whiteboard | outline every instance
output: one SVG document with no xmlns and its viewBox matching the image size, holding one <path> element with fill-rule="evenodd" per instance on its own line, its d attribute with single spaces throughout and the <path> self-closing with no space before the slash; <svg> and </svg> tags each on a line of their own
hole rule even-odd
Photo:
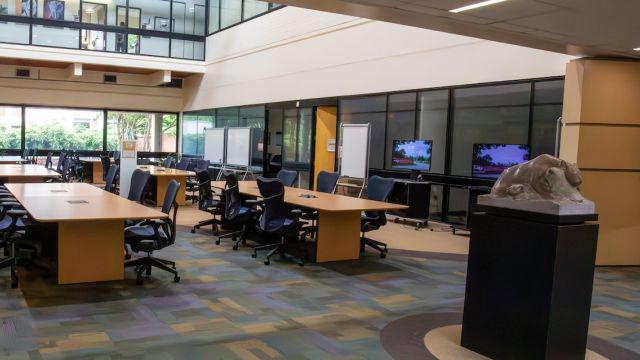
<svg viewBox="0 0 640 360">
<path fill-rule="evenodd" d="M 225 156 L 225 141 L 226 139 L 225 134 L 226 128 L 210 128 L 204 130 L 204 160 L 208 160 L 212 163 L 219 164 L 224 164 Z"/>
<path fill-rule="evenodd" d="M 366 179 L 368 170 L 369 146 L 370 128 L 369 124 L 342 124 L 341 140 L 342 146 L 340 168 L 340 176 L 362 179 Z"/>
<path fill-rule="evenodd" d="M 248 167 L 250 165 L 251 153 L 251 128 L 227 128 L 227 151 L 226 164 L 231 165 Z"/>
</svg>

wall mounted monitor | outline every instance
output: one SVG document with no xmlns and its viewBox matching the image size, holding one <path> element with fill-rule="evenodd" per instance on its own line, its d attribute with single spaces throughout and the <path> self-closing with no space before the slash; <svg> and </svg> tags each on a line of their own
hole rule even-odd
<svg viewBox="0 0 640 360">
<path fill-rule="evenodd" d="M 497 179 L 502 173 L 506 169 L 512 166 L 528 161 L 530 158 L 530 150 L 527 145 L 519 144 L 474 144 L 473 149 L 472 172 L 472 177 L 477 177 L 493 179 Z"/>
<path fill-rule="evenodd" d="M 431 169 L 432 147 L 432 140 L 393 140 L 392 159 L 392 169 L 405 170 L 429 171 Z"/>
</svg>

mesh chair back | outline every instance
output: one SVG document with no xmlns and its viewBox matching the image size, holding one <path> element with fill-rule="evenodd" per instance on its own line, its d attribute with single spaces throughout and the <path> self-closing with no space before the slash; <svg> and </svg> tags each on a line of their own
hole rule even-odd
<svg viewBox="0 0 640 360">
<path fill-rule="evenodd" d="M 178 163 L 176 166 L 176 169 L 181 170 L 187 170 L 189 165 L 191 161 L 190 158 L 187 158 L 183 157 Z"/>
<path fill-rule="evenodd" d="M 242 199 L 240 195 L 238 183 L 238 179 L 236 174 L 232 172 L 225 172 L 224 174 L 226 182 L 224 193 L 225 204 L 225 218 L 228 220 L 232 220 L 236 218 L 239 214 L 242 208 Z"/>
<path fill-rule="evenodd" d="M 57 165 L 56 170 L 59 174 L 60 173 L 62 172 L 62 168 L 64 164 L 64 161 L 67 155 L 65 151 L 62 151 L 59 156 Z"/>
<path fill-rule="evenodd" d="M 374 176 L 369 179 L 367 187 L 367 198 L 370 200 L 381 201 L 386 202 L 394 186 L 395 181 L 391 178 L 385 178 L 378 176 Z M 370 225 L 381 226 L 386 225 L 386 211 L 369 211 L 364 213 L 369 217 L 376 218 L 378 219 Z"/>
<path fill-rule="evenodd" d="M 147 158 L 139 158 L 141 159 L 137 159 L 137 164 L 140 165 L 151 165 L 151 160 Z"/>
<path fill-rule="evenodd" d="M 114 183 L 117 174 L 119 170 L 119 166 L 117 165 L 111 165 L 107 173 L 105 181 L 105 186 L 104 190 L 109 192 L 113 192 Z"/>
<path fill-rule="evenodd" d="M 208 169 L 210 165 L 210 161 L 208 160 L 202 160 L 200 159 L 196 161 L 196 169 L 201 170 L 208 170 Z"/>
<path fill-rule="evenodd" d="M 174 157 L 172 156 L 167 156 L 164 161 L 163 164 L 164 167 L 167 168 L 171 168 L 174 163 Z"/>
<path fill-rule="evenodd" d="M 139 169 L 136 169 L 132 174 L 130 187 L 128 197 L 129 200 L 141 203 L 145 188 L 150 178 L 150 173 Z"/>
<path fill-rule="evenodd" d="M 333 193 L 337 183 L 339 176 L 339 172 L 330 172 L 322 171 L 318 173 L 317 179 L 316 190 L 319 192 L 329 193 Z"/>
<path fill-rule="evenodd" d="M 107 156 L 100 156 L 100 160 L 102 165 L 103 173 L 103 181 L 106 181 L 107 174 L 109 170 L 111 165 L 111 161 L 109 157 Z"/>
<path fill-rule="evenodd" d="M 168 184 L 162 208 L 162 212 L 168 214 L 176 202 L 176 198 L 180 187 L 180 183 L 175 180 L 171 180 Z"/>
<path fill-rule="evenodd" d="M 298 171 L 282 169 L 277 174 L 277 178 L 284 186 L 288 187 L 292 187 L 294 184 L 298 175 Z"/>
<path fill-rule="evenodd" d="M 65 182 L 69 182 L 69 172 L 71 165 L 72 162 L 70 158 L 66 157 L 65 156 L 61 170 L 60 175 L 61 173 L 62 181 Z"/>
<path fill-rule="evenodd" d="M 48 169 L 51 169 L 52 167 L 52 159 L 53 153 L 48 151 L 47 156 L 45 163 L 45 167 Z"/>
<path fill-rule="evenodd" d="M 288 212 L 284 202 L 284 184 L 277 179 L 270 179 L 259 177 L 257 180 L 257 184 L 262 198 L 264 202 L 264 208 L 259 223 L 260 227 L 263 231 L 272 233 L 278 231 L 283 227 L 288 214 Z"/>
<path fill-rule="evenodd" d="M 168 185 L 165 194 L 165 199 L 163 204 L 162 211 L 167 214 L 170 215 L 171 210 L 174 209 L 170 219 L 164 219 L 162 228 L 166 235 L 167 235 L 167 239 L 165 243 L 160 242 L 158 247 L 160 248 L 171 245 L 175 243 L 176 235 L 176 222 L 178 207 L 176 200 L 179 190 L 180 186 L 179 182 L 175 180 L 171 180 Z"/>
<path fill-rule="evenodd" d="M 198 199 L 199 209 L 207 211 L 207 201 L 213 199 L 213 192 L 211 188 L 211 179 L 208 170 L 204 170 L 196 169 L 196 176 L 198 183 Z"/>
</svg>

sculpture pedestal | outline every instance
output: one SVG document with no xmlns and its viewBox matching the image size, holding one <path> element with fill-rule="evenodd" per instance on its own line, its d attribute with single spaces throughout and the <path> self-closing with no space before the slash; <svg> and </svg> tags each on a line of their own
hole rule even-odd
<svg viewBox="0 0 640 360">
<path fill-rule="evenodd" d="M 597 220 L 597 215 L 573 215 L 559 216 L 486 206 L 476 206 L 471 216 L 471 232 L 462 334 L 462 346 L 495 360 L 506 359 L 585 359 L 598 231 L 598 225 L 585 222 Z"/>
</svg>

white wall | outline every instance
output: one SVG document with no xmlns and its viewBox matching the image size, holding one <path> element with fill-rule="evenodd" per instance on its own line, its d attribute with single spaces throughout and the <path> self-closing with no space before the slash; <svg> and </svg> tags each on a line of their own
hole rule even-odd
<svg viewBox="0 0 640 360">
<path fill-rule="evenodd" d="M 192 110 L 303 99 L 489 82 L 564 75 L 565 64 L 573 57 L 564 55 L 472 38 L 399 25 L 292 7 L 287 7 L 209 37 L 207 41 L 207 58 L 206 75 L 190 77 L 185 83 L 189 92 L 185 110 Z"/>
</svg>

